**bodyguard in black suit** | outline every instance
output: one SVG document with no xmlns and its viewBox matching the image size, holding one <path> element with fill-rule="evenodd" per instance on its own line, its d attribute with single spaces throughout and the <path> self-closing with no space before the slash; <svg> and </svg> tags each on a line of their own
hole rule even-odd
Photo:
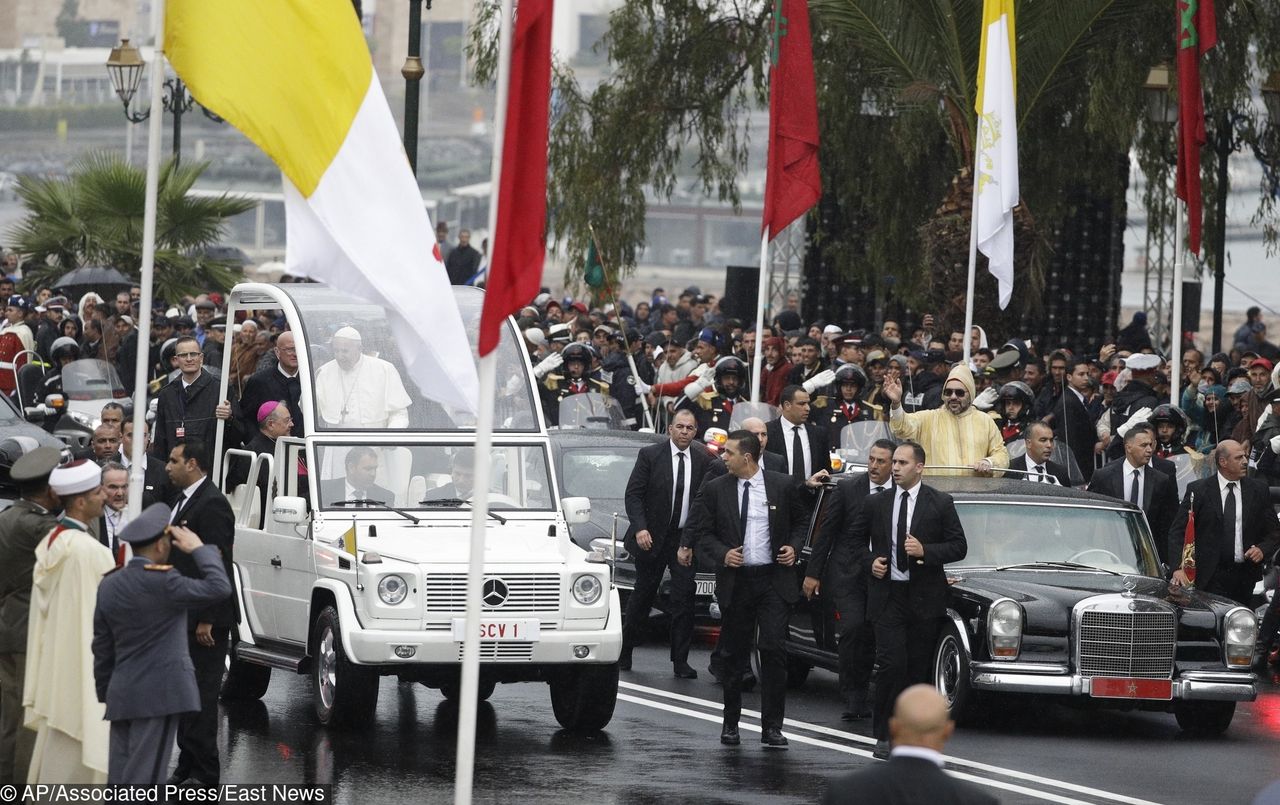
<svg viewBox="0 0 1280 805">
<path fill-rule="evenodd" d="M 345 477 L 319 481 L 321 498 L 325 505 L 338 501 L 367 499 L 394 506 L 395 498 L 393 492 L 374 483 L 379 464 L 377 451 L 367 446 L 362 445 L 351 448 L 343 458 Z M 461 450 L 455 456 L 452 467 L 454 480 L 427 492 L 427 499 L 470 499 L 473 491 L 469 482 L 473 469 L 471 450 Z"/>
<path fill-rule="evenodd" d="M 870 568 L 867 603 L 868 618 L 873 622 L 876 644 L 875 692 L 872 729 L 877 740 L 876 756 L 888 756 L 888 719 L 896 696 L 910 684 L 930 680 L 933 653 L 941 620 L 945 616 L 947 587 L 944 565 L 965 558 L 968 544 L 951 496 L 919 483 L 926 459 L 924 448 L 908 441 L 894 451 L 892 472 L 897 488 L 893 494 L 869 497 L 854 521 L 850 536 L 857 566 Z"/>
<path fill-rule="evenodd" d="M 1094 448 L 1098 441 L 1095 423 L 1084 401 L 1083 392 L 1089 388 L 1090 378 L 1088 361 L 1072 361 L 1067 366 L 1066 386 L 1054 404 L 1052 415 L 1054 432 L 1057 439 L 1066 445 L 1074 457 L 1086 482 L 1090 480 L 1094 470 Z"/>
<path fill-rule="evenodd" d="M 207 786 L 220 783 L 220 768 L 217 743 L 218 719 L 217 703 L 226 661 L 230 630 L 238 621 L 236 600 L 233 593 L 214 603 L 188 611 L 188 646 L 200 694 L 200 712 L 183 714 L 178 726 L 177 741 L 180 752 L 177 767 L 169 781 L 177 783 L 190 779 Z M 204 544 L 215 546 L 221 554 L 222 564 L 228 578 L 233 578 L 232 557 L 235 528 L 234 516 L 228 500 L 207 477 L 208 446 L 195 442 L 184 442 L 172 447 L 166 467 L 172 486 L 178 490 L 170 523 L 197 530 Z M 173 566 L 185 576 L 200 579 L 203 574 L 190 554 L 180 553 L 173 556 Z"/>
<path fill-rule="evenodd" d="M 741 676 L 746 667 L 756 631 L 761 670 L 762 742 L 766 748 L 785 748 L 788 742 L 781 732 L 785 708 L 786 672 L 784 645 L 787 632 L 789 605 L 799 599 L 799 586 L 794 566 L 807 530 L 807 504 L 799 486 L 788 477 L 759 468 L 760 441 L 747 430 L 730 432 L 723 454 L 729 474 L 706 483 L 695 502 L 688 527 L 693 530 L 698 551 L 712 558 L 716 566 L 717 594 L 722 611 L 721 648 L 727 670 L 723 682 L 724 712 L 720 742 L 733 746 L 740 742 L 738 723 L 741 711 Z"/>
<path fill-rule="evenodd" d="M 1233 440 L 1222 440 L 1211 457 L 1217 468 L 1215 475 L 1190 484 L 1168 535 L 1170 556 L 1175 558 L 1174 582 L 1185 585 L 1189 580 L 1181 561 L 1188 511 L 1195 508 L 1194 585 L 1199 589 L 1227 597 L 1247 607 L 1255 585 L 1262 575 L 1262 562 L 1280 546 L 1280 530 L 1265 482 L 1246 477 L 1248 453 L 1244 446 Z"/>
<path fill-rule="evenodd" d="M 953 778 L 943 770 L 945 759 L 942 753 L 954 729 L 954 723 L 949 719 L 946 701 L 931 685 L 914 685 L 899 695 L 890 725 L 893 749 L 887 763 L 875 764 L 832 781 L 822 800 L 822 805 L 854 805 L 858 803 L 875 803 L 879 805 L 917 805 L 924 802 L 933 805 L 994 805 L 997 799 L 971 783 Z"/>
<path fill-rule="evenodd" d="M 788 461 L 788 473 L 798 482 L 804 481 L 820 470 L 830 469 L 830 450 L 825 429 L 809 421 L 810 395 L 800 386 L 786 386 L 781 395 L 781 416 L 767 424 L 768 441 L 765 449 L 782 456 Z"/>
<path fill-rule="evenodd" d="M 1176 483 L 1170 476 L 1154 467 L 1151 462 L 1154 449 L 1154 434 L 1151 426 L 1143 424 L 1132 427 L 1124 437 L 1124 458 L 1107 464 L 1095 472 L 1087 490 L 1140 505 L 1145 514 L 1162 561 L 1174 566 L 1180 562 L 1182 537 L 1180 532 L 1176 550 L 1170 554 L 1169 534 L 1178 505 Z M 1135 471 L 1137 475 L 1137 488 L 1135 489 Z"/>
<path fill-rule="evenodd" d="M 1039 483 L 1045 483 L 1067 487 L 1071 486 L 1069 470 L 1060 464 L 1049 459 L 1053 451 L 1055 435 L 1052 426 L 1042 421 L 1033 421 L 1027 425 L 1024 432 L 1025 454 L 1010 461 L 1009 468 L 1019 472 L 1012 474 L 1012 477 Z"/>
<path fill-rule="evenodd" d="M 625 507 L 630 523 L 624 538 L 624 547 L 635 558 L 636 582 L 629 599 L 623 625 L 623 647 L 619 668 L 630 670 L 633 648 L 641 642 L 648 623 L 648 616 L 665 571 L 671 574 L 670 597 L 671 614 L 670 655 L 676 677 L 691 679 L 698 675 L 687 663 L 694 625 L 695 572 L 690 548 L 682 546 L 682 535 L 685 530 L 691 506 L 711 459 L 704 447 L 693 442 L 697 427 L 693 412 L 683 408 L 675 413 L 668 428 L 670 440 L 647 446 L 639 451 L 625 491 Z"/>
<path fill-rule="evenodd" d="M 850 528 L 868 497 L 894 490 L 891 467 L 895 444 L 886 438 L 874 443 L 868 452 L 866 474 L 837 482 L 825 520 L 814 539 L 803 585 L 804 594 L 811 599 L 819 593 L 832 604 L 839 617 L 838 653 L 840 689 L 845 702 L 844 721 L 865 718 L 871 714 L 868 692 L 874 659 L 874 632 L 866 616 L 868 577 L 868 568 L 857 566 L 851 541 Z"/>
</svg>

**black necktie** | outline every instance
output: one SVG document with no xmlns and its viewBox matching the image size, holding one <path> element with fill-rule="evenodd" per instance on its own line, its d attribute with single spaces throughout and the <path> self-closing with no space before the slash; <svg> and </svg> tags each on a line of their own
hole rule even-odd
<svg viewBox="0 0 1280 805">
<path fill-rule="evenodd" d="M 1223 517 L 1224 527 L 1224 549 L 1230 552 L 1232 562 L 1235 561 L 1236 524 L 1237 514 L 1237 500 L 1235 492 L 1235 482 L 1228 482 L 1227 487 L 1227 495 L 1225 500 Z"/>
<path fill-rule="evenodd" d="M 1140 506 L 1141 502 L 1139 493 L 1140 471 L 1138 468 L 1133 471 L 1133 477 L 1129 501 L 1134 504 Z"/>
<path fill-rule="evenodd" d="M 909 497 L 909 492 L 902 491 L 896 530 L 895 565 L 899 571 L 906 572 L 908 567 L 908 557 L 905 546 L 905 541 L 907 534 L 907 528 Z"/>
<path fill-rule="evenodd" d="M 874 495 L 875 494 L 881 491 L 883 491 L 883 487 L 875 485 L 870 486 L 870 494 Z"/>
<path fill-rule="evenodd" d="M 793 442 L 792 473 L 795 478 L 800 481 L 804 481 L 807 477 L 805 470 L 804 456 L 800 426 L 794 426 L 793 431 Z"/>
<path fill-rule="evenodd" d="M 675 482 L 671 517 L 668 528 L 668 533 L 672 533 L 680 528 L 685 480 L 685 456 L 683 452 L 677 452 L 678 466 Z"/>
<path fill-rule="evenodd" d="M 742 540 L 744 547 L 747 533 L 748 511 L 751 485 L 750 481 L 745 481 L 741 498 L 740 513 Z"/>
<path fill-rule="evenodd" d="M 1042 483 L 1046 483 L 1045 470 L 1044 466 L 1039 464 L 1034 466 L 1037 474 L 1037 482 Z"/>
</svg>

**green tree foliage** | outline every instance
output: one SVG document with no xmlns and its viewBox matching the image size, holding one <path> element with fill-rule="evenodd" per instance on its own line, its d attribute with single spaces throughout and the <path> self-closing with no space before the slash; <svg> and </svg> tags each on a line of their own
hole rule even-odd
<svg viewBox="0 0 1280 805">
<path fill-rule="evenodd" d="M 16 191 L 28 214 L 9 233 L 14 247 L 25 259 L 23 287 L 29 289 L 54 284 L 58 277 L 75 268 L 92 265 L 112 266 L 136 280 L 140 276 L 146 173 L 110 153 L 92 152 L 77 160 L 67 178 L 20 177 Z M 228 262 L 199 256 L 202 249 L 219 243 L 229 218 L 253 209 L 254 201 L 231 196 L 199 197 L 187 194 L 208 163 L 175 165 L 171 160 L 162 166 L 159 182 L 154 287 L 157 298 L 176 300 L 187 294 L 229 289 L 239 277 Z"/>
<path fill-rule="evenodd" d="M 891 277 L 897 298 L 936 310 L 955 307 L 957 275 L 962 284 L 967 262 L 977 64 L 982 0 L 811 0 L 827 223 L 815 233 L 828 259 L 850 280 Z M 765 104 L 771 3 L 758 0 L 623 0 L 599 46 L 613 70 L 588 90 L 565 64 L 555 65 L 549 169 L 550 234 L 569 254 L 569 265 L 581 266 L 593 223 L 605 261 L 626 271 L 644 244 L 645 195 L 669 199 L 681 178 L 693 176 L 703 192 L 739 205 L 738 177 L 747 166 L 746 116 Z M 1023 200 L 1018 215 L 1018 282 L 1013 308 L 1035 303 L 1056 225 L 1092 199 L 1122 200 L 1129 178 L 1127 156 L 1134 150 L 1154 185 L 1171 180 L 1162 157 L 1172 153 L 1172 129 L 1144 124 L 1142 85 L 1151 66 L 1174 62 L 1174 4 L 1149 0 L 1023 0 L 1017 3 L 1019 137 Z M 1221 45 L 1209 54 L 1204 72 L 1210 116 L 1227 107 L 1256 121 L 1249 94 L 1258 68 L 1273 69 L 1280 53 L 1280 4 L 1248 0 L 1217 0 Z M 496 3 L 485 0 L 470 46 L 479 82 L 494 76 Z M 1213 156 L 1205 149 L 1206 205 L 1211 212 Z M 979 295 L 994 298 L 994 281 L 980 271 Z M 1258 216 L 1270 223 L 1275 212 L 1264 199 Z"/>
</svg>

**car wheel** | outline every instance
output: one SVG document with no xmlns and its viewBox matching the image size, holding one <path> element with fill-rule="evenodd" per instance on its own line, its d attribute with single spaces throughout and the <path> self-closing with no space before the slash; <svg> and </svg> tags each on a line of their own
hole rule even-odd
<svg viewBox="0 0 1280 805">
<path fill-rule="evenodd" d="M 379 675 L 372 669 L 354 664 L 347 658 L 341 641 L 338 611 L 332 606 L 327 606 L 320 612 L 313 629 L 313 651 L 312 674 L 314 708 L 318 719 L 324 726 L 347 727 L 367 726 L 371 723 L 378 696 Z"/>
<path fill-rule="evenodd" d="M 441 685 L 440 690 L 441 694 L 447 699 L 455 702 L 461 700 L 461 684 L 458 680 L 457 682 L 449 682 Z M 492 695 L 496 688 L 496 681 L 482 678 L 479 680 L 478 701 L 487 701 Z"/>
<path fill-rule="evenodd" d="M 974 693 L 971 686 L 970 658 L 955 623 L 948 622 L 944 627 L 935 651 L 934 664 L 934 683 L 939 693 L 946 699 L 953 720 L 959 722 L 972 718 Z"/>
<path fill-rule="evenodd" d="M 220 698 L 224 701 L 252 701 L 259 700 L 266 694 L 271 678 L 271 668 L 235 659 L 233 648 L 228 671 L 223 681 Z"/>
<path fill-rule="evenodd" d="M 1178 725 L 1185 731 L 1201 735 L 1219 735 L 1227 730 L 1234 716 L 1237 703 L 1230 701 L 1182 701 L 1175 706 L 1175 715 Z"/>
<path fill-rule="evenodd" d="M 611 720 L 616 704 L 619 680 L 619 670 L 616 662 L 608 665 L 583 666 L 568 669 L 562 674 L 550 680 L 549 685 L 553 712 L 557 720 L 564 729 L 580 733 L 596 732 L 604 728 Z"/>
</svg>

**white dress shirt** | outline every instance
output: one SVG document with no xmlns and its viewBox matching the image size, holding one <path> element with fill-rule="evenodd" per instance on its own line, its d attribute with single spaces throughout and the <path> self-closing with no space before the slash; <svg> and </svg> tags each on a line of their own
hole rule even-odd
<svg viewBox="0 0 1280 805">
<path fill-rule="evenodd" d="M 128 512 L 127 508 L 118 511 L 108 506 L 104 506 L 103 511 L 103 515 L 107 533 L 108 546 L 114 550 L 117 545 L 117 540 L 116 536 L 119 532 L 129 521 Z"/>
<path fill-rule="evenodd" d="M 758 468 L 756 475 L 748 480 L 739 479 L 737 484 L 738 494 L 738 511 L 741 511 L 743 489 L 749 481 L 751 486 L 743 548 L 744 566 L 759 566 L 772 564 L 771 546 L 768 517 L 768 505 L 763 468 Z"/>
<path fill-rule="evenodd" d="M 932 749 L 926 747 L 910 745 L 905 747 L 901 745 L 892 747 L 890 757 L 911 757 L 932 762 L 942 769 L 945 764 L 945 757 L 940 753 Z"/>
<path fill-rule="evenodd" d="M 1130 501 L 1132 493 L 1132 486 L 1134 482 L 1134 472 L 1138 470 L 1138 504 L 1141 508 L 1145 499 L 1145 468 L 1134 467 L 1126 458 L 1123 465 L 1123 500 Z"/>
<path fill-rule="evenodd" d="M 202 476 L 201 478 L 184 489 L 181 497 L 175 504 L 172 509 L 169 521 L 172 525 L 178 512 L 183 509 L 202 483 L 206 480 L 207 476 Z"/>
<path fill-rule="evenodd" d="M 1236 512 L 1235 524 L 1224 523 L 1225 528 L 1233 535 L 1234 545 L 1234 562 L 1239 563 L 1245 562 L 1242 531 L 1243 507 L 1242 487 L 1240 481 L 1230 481 L 1218 472 L 1217 477 L 1223 509 L 1223 513 L 1225 518 L 1225 507 L 1227 495 L 1227 484 L 1232 482 L 1235 486 Z"/>
<path fill-rule="evenodd" d="M 793 446 L 796 431 L 799 431 L 802 448 L 803 457 L 805 464 L 804 477 L 807 478 L 815 472 L 810 442 L 804 424 L 796 425 L 783 418 L 781 420 L 784 439 L 784 450 L 788 463 L 788 473 L 795 475 Z"/>
<path fill-rule="evenodd" d="M 912 522 L 921 484 L 918 482 L 909 489 L 898 488 L 895 492 L 891 521 L 890 544 L 890 553 L 888 559 L 891 581 L 909 581 L 910 577 L 909 569 L 904 571 L 898 569 L 896 565 L 898 524 L 899 512 L 901 505 L 901 496 L 905 494 L 908 498 L 906 534 L 910 535 Z"/>
<path fill-rule="evenodd" d="M 672 490 L 673 498 L 675 491 L 675 486 L 680 464 L 679 455 L 684 455 L 684 485 L 682 493 L 682 498 L 679 502 L 680 509 L 679 526 L 682 530 L 685 526 L 688 518 L 691 496 L 691 482 L 692 458 L 690 449 L 679 450 L 674 443 L 670 441 Z M 673 500 L 673 509 L 676 502 Z"/>
</svg>

